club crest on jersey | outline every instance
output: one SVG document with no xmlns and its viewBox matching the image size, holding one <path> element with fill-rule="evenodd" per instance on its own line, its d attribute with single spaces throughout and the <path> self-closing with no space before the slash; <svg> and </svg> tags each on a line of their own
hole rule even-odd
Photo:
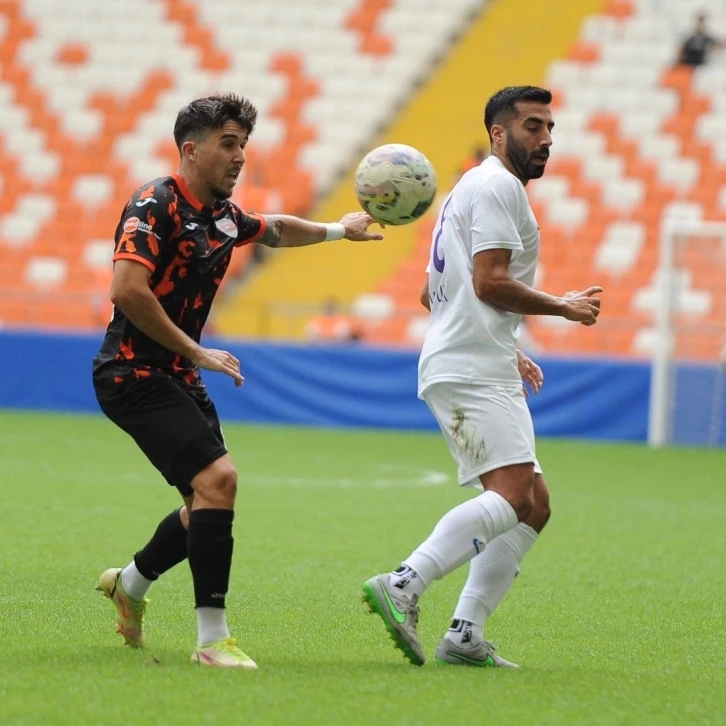
<svg viewBox="0 0 726 726">
<path fill-rule="evenodd" d="M 238 232 L 237 226 L 232 219 L 226 218 L 215 221 L 215 225 L 221 232 L 230 237 L 236 237 Z"/>
</svg>

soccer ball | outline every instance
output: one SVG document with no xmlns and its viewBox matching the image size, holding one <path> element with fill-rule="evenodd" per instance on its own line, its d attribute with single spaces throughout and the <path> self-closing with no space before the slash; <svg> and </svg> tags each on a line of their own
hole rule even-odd
<svg viewBox="0 0 726 726">
<path fill-rule="evenodd" d="M 373 149 L 362 160 L 357 169 L 355 179 L 355 193 L 364 210 L 380 223 L 394 225 L 404 225 L 412 222 L 421 217 L 431 205 L 435 197 L 437 184 L 435 170 L 427 158 L 419 151 L 413 147 L 401 144 L 388 144 Z"/>
</svg>

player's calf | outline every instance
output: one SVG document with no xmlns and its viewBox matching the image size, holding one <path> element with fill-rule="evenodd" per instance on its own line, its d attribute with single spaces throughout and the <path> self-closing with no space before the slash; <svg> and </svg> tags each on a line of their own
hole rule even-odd
<svg viewBox="0 0 726 726">
<path fill-rule="evenodd" d="M 194 492 L 193 508 L 189 515 L 188 538 L 188 557 L 193 581 L 198 629 L 197 646 L 191 659 L 201 664 L 222 667 L 257 668 L 253 660 L 238 648 L 235 639 L 230 636 L 226 618 L 226 596 L 228 591 L 234 543 L 232 532 L 234 514 L 233 507 L 237 483 L 237 474 L 229 456 L 225 454 L 210 464 L 192 479 L 191 486 Z"/>
</svg>

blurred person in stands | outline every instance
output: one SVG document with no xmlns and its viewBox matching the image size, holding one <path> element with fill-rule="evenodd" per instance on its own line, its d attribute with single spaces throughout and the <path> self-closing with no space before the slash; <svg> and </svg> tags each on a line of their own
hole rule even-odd
<svg viewBox="0 0 726 726">
<path fill-rule="evenodd" d="M 692 67 L 697 67 L 706 63 L 713 48 L 724 46 L 724 41 L 709 34 L 707 30 L 707 16 L 704 14 L 699 14 L 693 31 L 683 43 L 680 50 L 679 61 L 681 65 Z"/>
<path fill-rule="evenodd" d="M 431 533 L 395 570 L 374 576 L 363 585 L 363 599 L 382 619 L 395 644 L 413 665 L 423 665 L 426 657 L 417 632 L 420 599 L 434 581 L 469 563 L 469 575 L 453 614 L 451 625 L 440 641 L 435 654 L 436 662 L 475 667 L 518 667 L 497 654 L 492 644 L 484 638 L 484 625 L 513 583 L 525 554 L 534 544 L 550 517 L 549 492 L 536 456 L 533 424 L 523 389 L 523 380 L 536 394 L 543 382 L 541 369 L 517 348 L 517 331 L 523 315 L 554 315 L 588 326 L 595 325 L 600 312 L 599 285 L 557 296 L 533 288 L 540 248 L 539 226 L 528 201 L 524 185 L 544 174 L 550 152 L 554 122 L 550 106 L 552 94 L 543 88 L 523 86 L 504 88 L 487 101 L 484 120 L 493 153 L 483 163 L 467 172 L 447 197 L 433 231 L 428 275 L 419 297 L 431 314 L 420 357 L 418 395 L 431 408 L 458 468 L 458 483 L 485 491 L 445 513 Z M 407 512 L 403 505 L 396 518 L 406 527 Z"/>
<path fill-rule="evenodd" d="M 341 312 L 340 306 L 335 299 L 328 299 L 324 304 L 321 314 L 311 319 L 305 329 L 306 338 L 311 341 L 320 342 L 347 342 L 355 340 L 359 337 L 351 320 Z"/>
<path fill-rule="evenodd" d="M 469 157 L 459 169 L 459 177 L 461 176 L 473 168 L 480 165 L 489 155 L 489 150 L 483 146 L 477 146 Z"/>
<path fill-rule="evenodd" d="M 252 102 L 232 94 L 196 99 L 179 111 L 173 131 L 181 162 L 177 173 L 151 181 L 137 190 L 125 206 L 116 230 L 111 296 L 115 311 L 93 365 L 93 381 L 98 401 L 105 415 L 130 436 L 167 481 L 176 488 L 185 503 L 163 519 L 149 541 L 125 568 L 109 568 L 101 574 L 98 589 L 111 600 L 117 612 L 118 631 L 130 647 L 145 646 L 144 619 L 147 589 L 164 573 L 188 558 L 192 576 L 198 631 L 192 661 L 206 666 L 256 668 L 255 662 L 243 652 L 228 630 L 225 609 L 233 550 L 232 530 L 238 473 L 228 452 L 216 410 L 199 373 L 202 369 L 228 375 L 238 387 L 244 383 L 239 361 L 231 352 L 204 347 L 199 341 L 212 304 L 235 248 L 255 241 L 271 247 L 298 247 L 342 239 L 361 241 L 383 239 L 367 230 L 374 220 L 364 212 L 347 213 L 338 223 L 323 224 L 285 215 L 268 215 L 246 212 L 229 200 L 245 162 L 245 149 L 258 117 Z M 118 491 L 122 513 L 137 520 L 141 513 L 129 494 Z"/>
</svg>

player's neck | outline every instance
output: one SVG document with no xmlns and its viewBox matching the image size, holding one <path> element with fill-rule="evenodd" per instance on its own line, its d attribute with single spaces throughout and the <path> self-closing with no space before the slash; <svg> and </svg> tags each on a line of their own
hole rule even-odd
<svg viewBox="0 0 726 726">
<path fill-rule="evenodd" d="M 205 207 L 212 207 L 217 200 L 211 194 L 204 185 L 194 178 L 186 168 L 180 167 L 177 173 L 184 183 L 187 191 L 194 197 L 194 201 L 197 201 Z"/>
<path fill-rule="evenodd" d="M 507 155 L 500 155 L 496 150 L 492 150 L 491 155 L 495 156 L 506 169 L 512 174 L 519 179 L 525 187 L 530 179 L 522 179 L 519 175 L 514 167 L 506 156 Z"/>
</svg>

